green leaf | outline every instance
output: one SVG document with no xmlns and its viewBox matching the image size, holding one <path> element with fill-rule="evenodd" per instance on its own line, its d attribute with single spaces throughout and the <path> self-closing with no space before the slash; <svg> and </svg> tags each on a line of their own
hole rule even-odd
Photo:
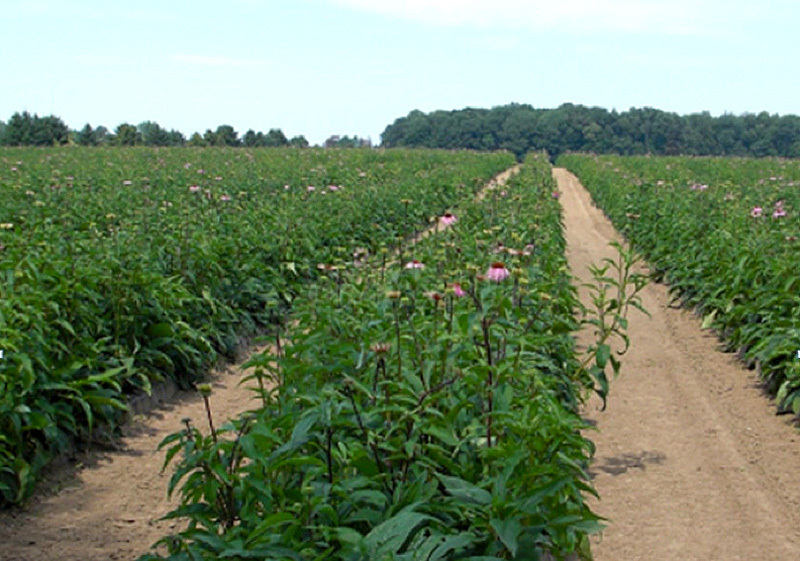
<svg viewBox="0 0 800 561">
<path fill-rule="evenodd" d="M 596 363 L 598 368 L 603 369 L 606 367 L 608 361 L 611 354 L 611 347 L 607 344 L 600 344 L 597 349 L 596 358 Z"/>
<path fill-rule="evenodd" d="M 422 524 L 435 519 L 431 516 L 413 511 L 414 505 L 407 507 L 372 530 L 365 539 L 367 545 L 376 558 L 388 552 L 397 553 Z"/>
<path fill-rule="evenodd" d="M 513 557 L 516 557 L 518 546 L 518 538 L 523 529 L 518 516 L 510 518 L 502 519 L 491 518 L 490 524 L 497 534 L 500 539 Z"/>
<path fill-rule="evenodd" d="M 471 483 L 460 478 L 441 474 L 437 474 L 437 476 L 443 484 L 450 495 L 460 500 L 481 505 L 487 505 L 491 503 L 492 497 L 490 493 L 484 489 L 476 486 Z"/>
<path fill-rule="evenodd" d="M 452 429 L 448 430 L 442 427 L 434 425 L 435 426 L 426 427 L 423 431 L 435 437 L 448 446 L 457 447 L 459 443 L 454 434 Z"/>
<path fill-rule="evenodd" d="M 715 319 L 717 314 L 717 310 L 715 309 L 705 316 L 702 322 L 701 327 L 703 330 L 711 328 Z"/>
<path fill-rule="evenodd" d="M 252 531 L 248 533 L 245 544 L 247 547 L 251 547 L 256 544 L 261 537 L 270 530 L 273 530 L 288 523 L 297 522 L 296 518 L 290 512 L 278 512 L 270 515 L 265 518 Z"/>
<path fill-rule="evenodd" d="M 436 548 L 431 554 L 428 561 L 441 561 L 439 560 L 450 558 L 450 552 L 458 553 L 458 550 L 467 549 L 476 539 L 475 534 L 464 532 L 457 535 L 445 537 L 444 541 L 439 545 Z"/>
<path fill-rule="evenodd" d="M 161 322 L 149 326 L 146 330 L 147 335 L 153 338 L 167 338 L 174 337 L 175 333 L 172 326 L 169 322 Z"/>
</svg>

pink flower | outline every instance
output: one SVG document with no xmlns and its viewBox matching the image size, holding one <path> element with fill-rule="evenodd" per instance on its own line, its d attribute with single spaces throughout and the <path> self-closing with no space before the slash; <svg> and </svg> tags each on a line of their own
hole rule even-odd
<svg viewBox="0 0 800 561">
<path fill-rule="evenodd" d="M 485 275 L 486 279 L 495 282 L 501 282 L 508 277 L 510 273 L 509 271 L 502 262 L 494 262 L 487 271 Z"/>
<path fill-rule="evenodd" d="M 753 207 L 753 208 L 750 213 L 751 217 L 758 218 L 756 217 L 761 217 L 763 213 L 763 208 L 759 207 Z"/>
<path fill-rule="evenodd" d="M 229 195 L 225 194 L 224 194 L 220 196 L 220 200 L 226 202 L 231 200 L 231 198 Z"/>
<path fill-rule="evenodd" d="M 735 198 L 733 194 L 734 193 L 729 192 L 724 196 L 724 200 L 727 201 L 735 200 L 733 199 Z"/>
<path fill-rule="evenodd" d="M 291 187 L 287 184 L 285 185 L 284 186 L 284 190 L 289 190 L 290 188 Z"/>
<path fill-rule="evenodd" d="M 311 185 L 310 184 L 307 188 L 307 191 L 310 192 L 315 191 L 315 186 Z"/>
<path fill-rule="evenodd" d="M 424 269 L 425 265 L 421 262 L 417 260 L 413 260 L 407 263 L 406 262 L 405 268 L 408 269 Z"/>
<path fill-rule="evenodd" d="M 459 297 L 459 298 L 465 296 L 467 293 L 463 289 L 459 283 L 453 283 L 452 287 L 454 296 Z"/>
<path fill-rule="evenodd" d="M 130 180 L 125 180 L 121 183 L 123 183 L 123 185 L 128 186 L 132 185 L 132 181 Z"/>
<path fill-rule="evenodd" d="M 328 188 L 329 190 L 334 192 L 339 190 L 339 187 L 335 185 L 329 185 Z"/>
<path fill-rule="evenodd" d="M 779 218 L 783 217 L 787 215 L 787 212 L 781 207 L 776 207 L 772 215 L 773 218 Z"/>
<path fill-rule="evenodd" d="M 446 212 L 440 219 L 440 223 L 445 226 L 450 226 L 456 222 L 457 221 L 457 217 L 453 214 L 449 212 Z"/>
<path fill-rule="evenodd" d="M 192 185 L 189 187 L 189 191 L 193 193 L 199 192 L 200 191 L 200 187 L 197 185 Z"/>
<path fill-rule="evenodd" d="M 553 199 L 557 199 L 560 197 L 560 193 L 557 191 L 553 191 L 551 195 Z"/>
<path fill-rule="evenodd" d="M 691 191 L 692 190 L 703 191 L 707 189 L 709 185 L 703 184 L 695 183 L 690 186 Z"/>
<path fill-rule="evenodd" d="M 222 177 L 220 176 L 216 176 L 215 179 L 217 181 L 221 181 L 222 179 Z"/>
<path fill-rule="evenodd" d="M 187 169 L 189 169 L 190 168 L 192 164 L 188 162 L 184 164 L 184 168 Z"/>
</svg>

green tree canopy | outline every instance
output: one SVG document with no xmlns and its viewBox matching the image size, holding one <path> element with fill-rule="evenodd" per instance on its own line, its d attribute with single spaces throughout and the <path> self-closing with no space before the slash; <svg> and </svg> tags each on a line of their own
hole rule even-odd
<svg viewBox="0 0 800 561">
<path fill-rule="evenodd" d="M 290 146 L 298 148 L 306 148 L 310 145 L 308 141 L 303 135 L 298 135 L 293 137 L 292 137 L 289 143 Z"/>
<path fill-rule="evenodd" d="M 43 117 L 25 112 L 19 113 L 14 113 L 5 127 L 0 140 L 4 145 L 15 146 L 31 145 L 36 146 L 49 146 L 65 144 L 69 137 L 69 130 L 66 124 L 58 117 L 51 115 Z"/>
<path fill-rule="evenodd" d="M 221 125 L 215 130 L 214 137 L 215 140 L 214 145 L 221 146 L 231 146 L 233 147 L 241 145 L 238 138 L 238 134 L 231 125 Z"/>
<path fill-rule="evenodd" d="M 145 121 L 140 123 L 137 128 L 142 140 L 142 143 L 147 146 L 170 146 L 170 137 L 168 132 L 157 123 L 152 121 Z"/>
<path fill-rule="evenodd" d="M 754 114 L 712 116 L 707 112 L 684 116 L 648 107 L 631 109 L 621 113 L 600 108 L 565 103 L 556 109 L 535 109 L 529 105 L 511 104 L 490 109 L 467 108 L 455 111 L 435 111 L 428 114 L 415 110 L 386 127 L 382 136 L 382 146 L 393 147 L 397 146 L 491 150 L 506 149 L 521 157 L 530 151 L 545 150 L 554 157 L 565 151 L 630 154 L 746 155 L 795 157 L 800 155 L 800 117 L 771 115 L 765 112 Z"/>
<path fill-rule="evenodd" d="M 121 146 L 132 146 L 142 144 L 142 139 L 141 135 L 136 126 L 126 123 L 122 123 L 115 128 L 114 140 L 114 144 Z"/>
</svg>

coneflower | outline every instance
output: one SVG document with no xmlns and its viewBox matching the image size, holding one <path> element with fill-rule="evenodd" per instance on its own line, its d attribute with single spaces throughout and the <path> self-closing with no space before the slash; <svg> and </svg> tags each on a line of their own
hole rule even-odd
<svg viewBox="0 0 800 561">
<path fill-rule="evenodd" d="M 504 263 L 500 262 L 494 262 L 487 271 L 485 275 L 485 278 L 491 281 L 496 282 L 501 282 L 507 278 L 510 274 Z"/>
<path fill-rule="evenodd" d="M 444 226 L 450 226 L 456 222 L 457 221 L 457 217 L 453 214 L 449 212 L 446 212 L 440 219 L 440 223 Z"/>
</svg>

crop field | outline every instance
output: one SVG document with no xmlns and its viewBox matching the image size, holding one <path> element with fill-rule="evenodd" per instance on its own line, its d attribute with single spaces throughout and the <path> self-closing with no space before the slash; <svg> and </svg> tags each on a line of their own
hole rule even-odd
<svg viewBox="0 0 800 561">
<path fill-rule="evenodd" d="M 560 157 L 559 163 L 577 175 L 618 229 L 644 254 L 657 278 L 666 280 L 675 299 L 695 308 L 704 318 L 702 326 L 715 329 L 729 351 L 738 351 L 743 359 L 756 366 L 765 385 L 776 396 L 779 410 L 800 413 L 800 201 L 800 164 L 797 160 L 658 157 L 629 157 L 569 155 Z"/>
<path fill-rule="evenodd" d="M 152 382 L 169 377 L 185 388 L 196 382 L 219 355 L 231 357 L 239 337 L 279 321 L 305 282 L 321 274 L 315 265 L 347 258 L 356 249 L 368 256 L 414 233 L 456 201 L 471 197 L 489 178 L 514 162 L 510 155 L 416 151 L 227 150 L 157 149 L 2 149 L 0 159 L 0 353 L 0 504 L 17 503 L 30 494 L 38 472 L 51 456 L 90 439 L 97 426 L 109 429 L 119 420 L 126 394 L 148 390 Z"/>
<path fill-rule="evenodd" d="M 122 419 L 127 397 L 165 378 L 199 390 L 206 401 L 208 426 L 191 421 L 163 441 L 167 465 L 175 469 L 169 489 L 181 499 L 172 516 L 189 520 L 185 530 L 164 539 L 154 558 L 392 558 L 439 559 L 479 555 L 501 558 L 573 553 L 587 548 L 586 536 L 602 527 L 584 500 L 594 492 L 586 472 L 593 450 L 578 408 L 592 392 L 606 398 L 608 368 L 620 369 L 608 342 L 621 333 L 622 302 L 633 302 L 626 258 L 595 270 L 598 281 L 614 266 L 619 271 L 616 300 L 597 287 L 594 311 L 580 305 L 566 265 L 558 194 L 546 157 L 532 154 L 507 185 L 477 194 L 490 178 L 515 163 L 512 155 L 430 151 L 159 149 L 8 149 L 0 152 L 2 199 L 0 337 L 0 495 L 4 504 L 20 503 L 30 495 L 41 470 L 54 455 L 109 434 Z M 262 408 L 214 423 L 213 394 L 202 378 L 218 357 L 232 357 L 240 337 L 264 331 L 282 344 L 250 359 L 252 388 L 260 397 Z M 580 359 L 573 344 L 580 308 L 596 330 L 596 341 Z"/>
<path fill-rule="evenodd" d="M 168 557 L 149 556 L 145 559 L 292 558 L 369 559 L 538 558 L 546 552 L 571 553 L 586 547 L 585 536 L 602 527 L 584 500 L 592 491 L 586 472 L 593 448 L 576 407 L 604 376 L 608 346 L 601 341 L 591 369 L 577 362 L 572 334 L 580 325 L 573 315 L 579 304 L 566 265 L 559 207 L 548 161 L 542 156 L 528 158 L 521 172 L 502 188 L 440 217 L 438 235 L 428 236 L 391 259 L 330 256 L 316 265 L 323 276 L 296 302 L 280 358 L 267 352 L 250 360 L 264 406 L 217 429 L 191 424 L 164 440 L 168 458 L 178 464 L 170 486 L 182 502 L 172 515 L 189 517 L 188 529 L 163 541 Z"/>
<path fill-rule="evenodd" d="M 530 153 L 520 165 L 512 154 L 403 149 L 121 148 L 0 149 L 0 449 L 0 509 L 0 557 L 31 559 L 62 550 L 64 513 L 81 513 L 66 559 L 140 557 L 140 561 L 240 559 L 324 559 L 339 560 L 560 559 L 623 558 L 627 552 L 696 547 L 697 559 L 746 550 L 749 557 L 782 558 L 794 548 L 796 491 L 789 488 L 799 456 L 785 444 L 800 411 L 800 163 L 789 160 L 561 155 L 554 170 L 545 154 Z M 131 440 L 127 428 L 138 423 L 153 430 L 107 466 L 79 470 L 74 493 L 57 492 L 52 505 L 35 488 L 53 458 Z M 187 391 L 156 430 L 152 418 L 130 421 L 126 403 L 166 380 Z M 754 369 L 787 417 L 772 416 L 770 403 L 752 390 L 757 375 L 713 349 L 718 343 L 702 324 Z M 253 340 L 268 343 L 226 374 L 215 371 L 220 361 L 232 361 Z M 768 539 L 782 531 L 770 512 L 780 512 L 786 540 L 749 541 L 745 527 Z M 136 489 L 118 490 L 120 473 L 130 473 Z M 638 272 L 639 253 L 645 258 L 654 283 Z M 732 492 L 741 493 L 741 508 L 730 509 Z M 744 536 L 723 545 L 718 536 Z"/>
</svg>

